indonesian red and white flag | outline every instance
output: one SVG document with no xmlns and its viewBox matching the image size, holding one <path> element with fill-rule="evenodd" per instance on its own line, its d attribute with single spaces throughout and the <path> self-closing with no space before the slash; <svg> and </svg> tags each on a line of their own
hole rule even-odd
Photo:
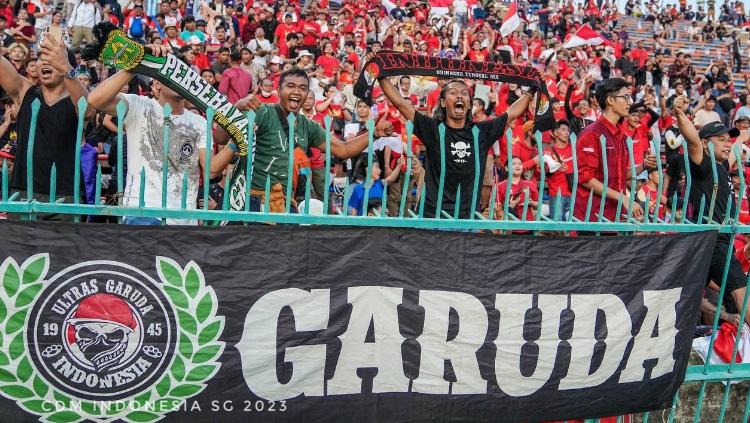
<svg viewBox="0 0 750 423">
<path fill-rule="evenodd" d="M 500 32 L 503 37 L 506 37 L 513 33 L 521 24 L 521 20 L 518 14 L 518 7 L 517 2 L 513 1 L 510 5 L 501 25 Z"/>
<path fill-rule="evenodd" d="M 584 25 L 577 31 L 572 36 L 563 46 L 565 48 L 572 48 L 587 45 L 598 45 L 604 43 L 605 40 L 598 31 L 593 30 L 588 24 Z"/>
</svg>

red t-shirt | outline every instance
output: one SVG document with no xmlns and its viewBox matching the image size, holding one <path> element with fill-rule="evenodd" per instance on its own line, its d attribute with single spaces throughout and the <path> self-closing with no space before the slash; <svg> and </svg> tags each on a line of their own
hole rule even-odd
<svg viewBox="0 0 750 423">
<path fill-rule="evenodd" d="M 248 95 L 252 86 L 252 76 L 245 70 L 239 67 L 231 67 L 223 72 L 218 91 L 226 95 L 231 103 L 233 104 Z"/>
<path fill-rule="evenodd" d="M 558 170 L 553 173 L 547 173 L 549 179 L 547 179 L 549 194 L 551 198 L 555 197 L 559 191 L 561 196 L 566 197 L 572 194 L 568 186 L 567 179 L 567 175 L 572 174 L 574 170 L 572 152 L 572 147 L 569 143 L 563 148 L 558 148 L 553 145 L 545 150 L 545 154 L 551 156 L 554 160 L 558 161 L 561 159 L 563 164 L 567 166 L 567 170 L 565 171 Z"/>
<path fill-rule="evenodd" d="M 303 45 L 306 46 L 316 45 L 318 41 L 319 34 L 321 33 L 321 29 L 319 24 L 317 22 L 305 20 L 299 23 L 299 31 L 303 33 Z M 306 33 L 305 31 L 309 31 L 311 33 Z"/>
<path fill-rule="evenodd" d="M 530 204 L 527 208 L 525 217 L 523 214 L 524 204 L 526 201 L 526 194 L 529 193 L 529 201 L 538 201 L 539 195 L 536 185 L 529 181 L 521 180 L 517 183 L 511 185 L 511 193 L 510 191 L 511 200 L 517 195 L 520 201 L 514 209 L 516 212 L 518 218 L 527 221 L 533 221 L 535 218 L 535 214 L 533 209 Z M 507 179 L 498 184 L 496 197 L 496 201 L 501 204 L 504 204 L 508 182 Z"/>
<path fill-rule="evenodd" d="M 479 50 L 473 50 L 469 51 L 468 56 L 470 60 L 477 61 L 485 61 L 488 59 L 489 55 L 487 49 L 483 49 Z"/>
<path fill-rule="evenodd" d="M 270 96 L 266 97 L 261 93 L 257 95 L 258 100 L 262 103 L 267 104 L 274 104 L 278 102 L 279 100 L 278 96 L 275 94 L 271 94 Z"/>
<path fill-rule="evenodd" d="M 316 61 L 316 65 L 320 65 L 323 66 L 325 76 L 330 78 L 335 76 L 336 72 L 340 69 L 340 63 L 336 58 L 325 55 L 321 55 Z"/>
<path fill-rule="evenodd" d="M 284 23 L 280 23 L 277 27 L 274 33 L 274 36 L 278 37 L 278 44 L 280 45 L 286 43 L 286 37 L 288 33 L 297 31 L 294 24 L 288 25 Z"/>
</svg>

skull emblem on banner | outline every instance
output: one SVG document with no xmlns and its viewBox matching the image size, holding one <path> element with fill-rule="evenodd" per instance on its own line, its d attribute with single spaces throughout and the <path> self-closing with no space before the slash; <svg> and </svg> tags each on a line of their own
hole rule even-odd
<svg viewBox="0 0 750 423">
<path fill-rule="evenodd" d="M 80 302 L 72 316 L 66 321 L 68 345 L 73 356 L 82 362 L 91 366 L 98 372 L 117 365 L 126 361 L 132 353 L 127 354 L 133 348 L 127 348 L 131 342 L 140 343 L 140 335 L 136 315 L 125 300 L 110 294 L 94 294 Z"/>
</svg>

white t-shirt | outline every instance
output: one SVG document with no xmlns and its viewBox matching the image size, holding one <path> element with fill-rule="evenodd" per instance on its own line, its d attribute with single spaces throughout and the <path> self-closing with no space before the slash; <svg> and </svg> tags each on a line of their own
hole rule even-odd
<svg viewBox="0 0 750 423">
<path fill-rule="evenodd" d="M 253 52 L 254 57 L 253 62 L 262 67 L 266 67 L 267 60 L 271 53 L 267 53 L 266 55 L 262 56 L 257 55 L 256 52 L 259 48 L 268 52 L 272 49 L 270 41 L 268 39 L 258 40 L 257 38 L 253 38 L 253 39 L 249 41 L 246 47 Z"/>
<path fill-rule="evenodd" d="M 156 100 L 132 94 L 122 95 L 129 106 L 123 123 L 127 136 L 127 175 L 123 199 L 124 206 L 138 207 L 140 191 L 140 169 L 145 169 L 145 190 L 144 199 L 146 207 L 161 207 L 162 187 L 163 133 L 164 120 L 162 107 Z M 171 115 L 168 160 L 167 208 L 181 208 L 183 176 L 187 172 L 187 209 L 196 209 L 200 169 L 199 162 L 200 149 L 205 149 L 207 124 L 206 119 L 188 110 L 179 115 Z M 167 224 L 197 224 L 197 220 L 185 220 L 167 219 Z"/>
<path fill-rule="evenodd" d="M 718 113 L 714 111 L 707 111 L 704 109 L 699 109 L 695 114 L 693 121 L 694 125 L 698 128 L 702 127 L 711 122 L 720 122 L 721 119 Z"/>
</svg>

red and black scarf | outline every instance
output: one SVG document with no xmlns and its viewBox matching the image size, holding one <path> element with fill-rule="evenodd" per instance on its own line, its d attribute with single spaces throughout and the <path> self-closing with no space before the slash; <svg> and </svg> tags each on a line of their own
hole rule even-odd
<svg viewBox="0 0 750 423">
<path fill-rule="evenodd" d="M 380 51 L 369 61 L 365 64 L 359 78 L 354 87 L 354 94 L 372 106 L 372 92 L 375 81 L 380 78 L 404 75 L 434 76 L 450 78 L 473 79 L 511 83 L 534 88 L 538 91 L 535 119 L 535 130 L 544 131 L 554 128 L 555 122 L 546 85 L 542 80 L 539 71 L 532 67 L 524 67 L 495 63 L 443 58 L 386 51 Z"/>
</svg>

